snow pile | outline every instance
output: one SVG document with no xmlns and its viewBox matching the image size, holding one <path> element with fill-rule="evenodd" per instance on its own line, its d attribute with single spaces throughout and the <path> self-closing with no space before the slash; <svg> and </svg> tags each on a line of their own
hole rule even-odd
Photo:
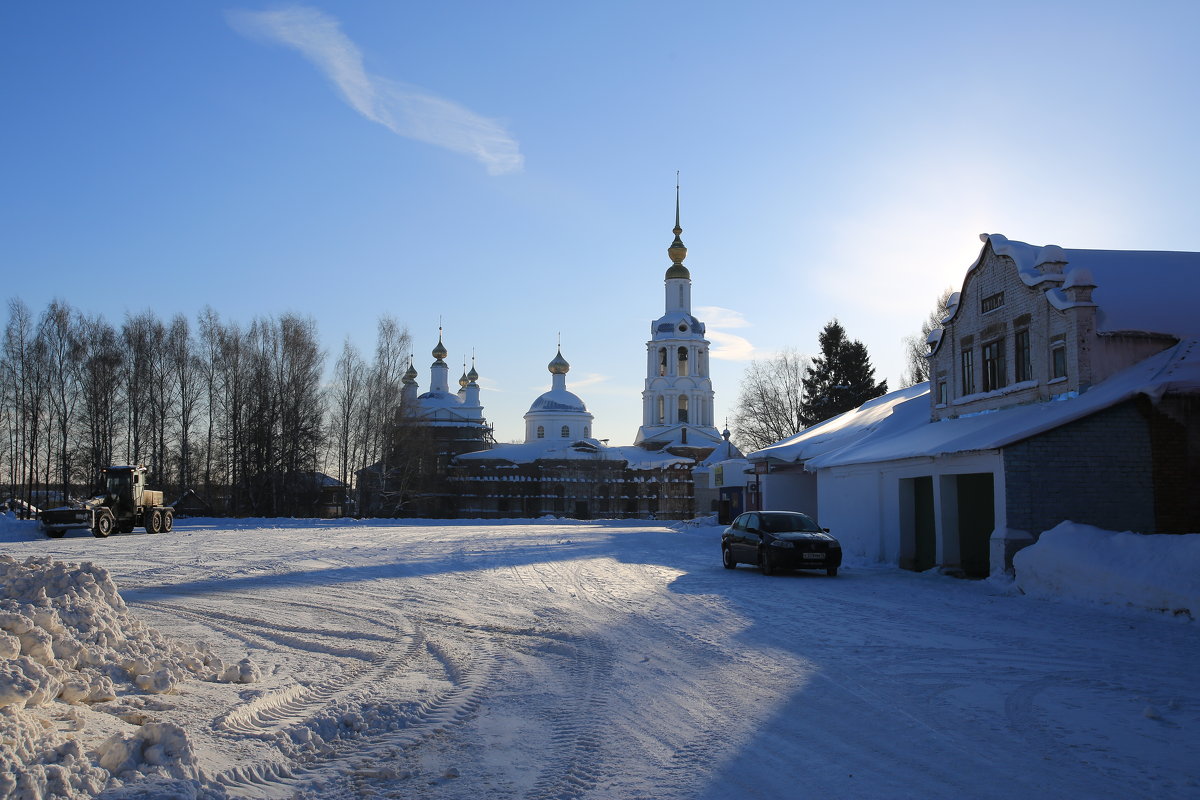
<svg viewBox="0 0 1200 800">
<path fill-rule="evenodd" d="M 1124 605 L 1163 612 L 1190 619 L 1200 615 L 1200 534 L 1174 535 L 1167 534 L 1145 535 L 1128 532 L 1117 533 L 1067 521 L 1042 534 L 1037 543 L 1014 555 L 1015 583 L 1026 594 L 1045 597 L 1062 597 L 1090 602 Z"/>
<path fill-rule="evenodd" d="M 40 522 L 35 519 L 29 520 L 19 519 L 16 512 L 0 510 L 0 542 L 30 541 L 44 538 Z"/>
<path fill-rule="evenodd" d="M 76 738 L 58 733 L 53 719 L 73 720 L 76 731 L 84 726 L 81 705 L 104 713 L 104 704 L 126 694 L 167 694 L 188 677 L 249 683 L 257 678 L 257 669 L 247 661 L 229 667 L 205 650 L 185 647 L 131 617 L 107 570 L 89 563 L 71 564 L 33 556 L 22 563 L 0 554 L 0 798 L 85 797 L 100 791 L 112 775 L 151 774 L 177 778 L 195 777 L 196 769 L 190 743 L 181 728 L 166 722 L 142 724 L 130 735 L 113 734 L 90 758 Z"/>
</svg>

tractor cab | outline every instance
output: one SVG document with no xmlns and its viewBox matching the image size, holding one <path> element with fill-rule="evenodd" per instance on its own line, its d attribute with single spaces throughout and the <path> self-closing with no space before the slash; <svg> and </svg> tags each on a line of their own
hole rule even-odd
<svg viewBox="0 0 1200 800">
<path fill-rule="evenodd" d="M 125 513 L 130 514 L 141 504 L 144 476 L 142 468 L 127 466 L 115 466 L 102 469 L 104 482 L 105 504 L 111 508 L 118 517 Z"/>
</svg>

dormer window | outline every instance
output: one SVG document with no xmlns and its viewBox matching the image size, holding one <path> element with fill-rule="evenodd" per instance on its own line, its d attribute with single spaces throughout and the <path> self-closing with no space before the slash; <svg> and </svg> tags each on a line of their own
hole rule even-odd
<svg viewBox="0 0 1200 800">
<path fill-rule="evenodd" d="M 999 292 L 983 298 L 981 302 L 981 312 L 986 314 L 999 308 L 1004 305 L 1004 292 Z"/>
</svg>

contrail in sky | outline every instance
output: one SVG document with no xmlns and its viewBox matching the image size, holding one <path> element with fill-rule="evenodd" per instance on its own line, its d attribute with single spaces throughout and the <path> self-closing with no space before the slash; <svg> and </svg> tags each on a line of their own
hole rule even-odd
<svg viewBox="0 0 1200 800">
<path fill-rule="evenodd" d="M 296 49 L 323 72 L 350 106 L 367 118 L 384 126 L 399 135 L 470 156 L 484 164 L 489 174 L 498 175 L 520 172 L 524 160 L 517 143 L 503 126 L 452 101 L 429 94 L 415 87 L 366 73 L 360 49 L 341 31 L 337 20 L 316 9 L 304 7 L 292 7 L 276 11 L 256 12 L 240 10 L 227 12 L 229 23 L 239 33 L 250 38 L 271 40 Z"/>
</svg>

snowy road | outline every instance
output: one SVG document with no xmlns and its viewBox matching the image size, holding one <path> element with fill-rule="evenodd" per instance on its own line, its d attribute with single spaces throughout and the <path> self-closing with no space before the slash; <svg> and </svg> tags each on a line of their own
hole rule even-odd
<svg viewBox="0 0 1200 800">
<path fill-rule="evenodd" d="M 670 529 L 629 523 L 446 524 L 180 521 L 172 534 L 5 542 L 6 554 L 95 562 L 109 569 L 132 612 L 165 634 L 190 642 L 205 640 L 228 663 L 249 656 L 263 676 L 251 685 L 190 681 L 140 707 L 133 722 L 175 721 L 187 731 L 211 791 L 251 797 L 592 798 L 1160 798 L 1200 796 L 1200 695 L 1194 675 L 1200 652 L 1195 624 L 1152 614 L 1031 599 L 1000 585 L 849 563 L 836 579 L 817 573 L 765 577 L 745 566 L 729 572 L 719 565 L 719 527 Z M 97 714 L 85 717 L 81 736 L 110 733 Z"/>
</svg>

